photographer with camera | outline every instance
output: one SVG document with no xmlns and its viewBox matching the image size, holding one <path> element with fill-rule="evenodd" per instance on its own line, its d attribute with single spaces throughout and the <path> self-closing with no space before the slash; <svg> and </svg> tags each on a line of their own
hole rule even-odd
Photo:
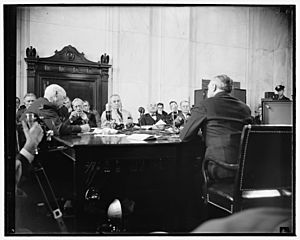
<svg viewBox="0 0 300 240">
<path fill-rule="evenodd" d="M 52 130 L 55 135 L 66 135 L 74 133 L 87 132 L 91 129 L 88 124 L 78 125 L 71 125 L 69 120 L 62 122 L 59 116 L 58 109 L 62 106 L 64 101 L 66 97 L 66 93 L 64 89 L 60 86 L 56 84 L 51 84 L 45 89 L 44 96 L 37 99 L 25 112 L 20 119 L 25 121 L 26 117 L 26 113 L 33 113 L 37 119 L 42 119 L 43 124 L 46 126 L 47 130 Z"/>
</svg>

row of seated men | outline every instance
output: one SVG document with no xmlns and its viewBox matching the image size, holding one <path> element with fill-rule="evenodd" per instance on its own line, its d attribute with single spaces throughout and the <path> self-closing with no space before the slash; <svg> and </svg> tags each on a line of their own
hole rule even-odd
<svg viewBox="0 0 300 240">
<path fill-rule="evenodd" d="M 133 123 L 131 113 L 122 108 L 121 100 L 119 95 L 115 94 L 110 97 L 110 102 L 106 105 L 107 110 L 103 112 L 101 118 L 97 110 L 91 110 L 89 102 L 85 99 L 84 101 L 79 98 L 76 98 L 71 102 L 67 96 L 62 106 L 58 109 L 58 113 L 62 122 L 69 120 L 72 125 L 78 125 L 89 124 L 90 127 L 105 127 L 107 124 L 107 111 L 111 111 L 111 120 L 114 120 L 117 124 L 124 123 L 128 124 Z M 137 125 L 152 125 L 161 120 L 170 125 L 174 122 L 176 127 L 182 127 L 190 116 L 190 105 L 188 101 L 184 100 L 180 102 L 181 111 L 178 109 L 178 105 L 176 101 L 170 101 L 169 105 L 171 112 L 167 113 L 164 109 L 164 103 L 154 103 L 156 102 L 149 103 L 147 107 L 148 113 L 145 114 L 145 110 L 142 106 L 138 110 L 140 114 Z M 19 125 L 21 117 L 37 98 L 34 93 L 27 93 L 24 97 L 24 105 L 20 105 L 20 99 L 16 97 L 16 120 Z"/>
<path fill-rule="evenodd" d="M 180 131 L 180 139 L 183 141 L 190 141 L 197 137 L 201 130 L 205 145 L 205 152 L 204 159 L 209 159 L 231 163 L 237 163 L 238 159 L 238 151 L 240 142 L 235 140 L 241 133 L 244 125 L 252 122 L 251 112 L 249 107 L 244 103 L 230 95 L 233 85 L 233 80 L 226 75 L 218 75 L 209 82 L 208 89 L 207 98 L 191 109 L 190 115 Z M 43 117 L 43 121 L 48 130 L 53 130 L 54 134 L 59 135 L 69 134 L 79 132 L 84 132 L 89 130 L 89 126 L 86 122 L 81 125 L 74 125 L 76 119 L 72 119 L 72 112 L 69 118 L 63 122 L 59 114 L 59 110 L 63 104 L 67 95 L 65 90 L 58 85 L 54 84 L 49 86 L 45 90 L 44 97 L 35 100 L 25 111 L 25 113 L 33 113 L 40 117 Z M 111 111 L 111 118 L 118 122 L 130 123 L 132 120 L 131 114 L 122 107 L 119 95 L 112 95 L 110 99 L 110 106 L 101 114 L 101 124 L 105 125 L 110 119 L 107 119 L 106 113 Z M 210 178 L 216 181 L 221 181 L 230 179 L 234 180 L 235 172 L 221 167 L 212 163 L 208 168 L 208 173 Z M 31 149 L 26 149 L 26 143 L 20 153 L 24 156 L 23 154 L 32 155 Z M 149 105 L 149 112 L 154 111 L 154 105 Z M 25 120 L 24 112 L 19 120 Z M 140 121 L 144 120 L 142 115 Z"/>
</svg>

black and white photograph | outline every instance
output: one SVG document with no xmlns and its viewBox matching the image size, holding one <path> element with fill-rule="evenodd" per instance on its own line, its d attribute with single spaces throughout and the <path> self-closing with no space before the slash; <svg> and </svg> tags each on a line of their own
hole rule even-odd
<svg viewBox="0 0 300 240">
<path fill-rule="evenodd" d="M 4 209 L 2 213 L 4 237 L 52 236 L 161 237 L 255 236 L 296 237 L 296 231 L 296 49 L 296 4 L 285 3 L 249 4 L 153 3 L 33 3 L 3 3 L 3 120 L 4 150 L 2 156 Z"/>
</svg>

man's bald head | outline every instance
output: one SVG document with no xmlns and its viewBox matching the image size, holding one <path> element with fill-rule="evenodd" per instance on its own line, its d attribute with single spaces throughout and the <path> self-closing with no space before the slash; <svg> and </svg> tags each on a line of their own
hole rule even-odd
<svg viewBox="0 0 300 240">
<path fill-rule="evenodd" d="M 58 106 L 59 107 L 62 105 L 66 97 L 66 93 L 64 89 L 60 86 L 56 84 L 51 84 L 46 88 L 44 93 L 44 97 L 48 99 L 49 101 L 50 102 Z"/>
</svg>

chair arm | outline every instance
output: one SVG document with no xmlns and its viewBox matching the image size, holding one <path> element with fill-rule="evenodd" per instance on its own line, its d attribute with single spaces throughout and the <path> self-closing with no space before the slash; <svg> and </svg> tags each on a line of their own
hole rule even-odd
<svg viewBox="0 0 300 240">
<path fill-rule="evenodd" d="M 236 170 L 239 168 L 239 164 L 235 164 L 222 162 L 217 160 L 209 159 L 204 159 L 202 163 L 202 174 L 204 179 L 203 190 L 202 188 L 204 200 L 205 205 L 207 202 L 207 195 L 209 180 L 208 167 L 208 163 L 211 162 L 215 163 L 215 164 L 220 166 L 226 169 L 231 170 Z"/>
<path fill-rule="evenodd" d="M 239 168 L 239 164 L 235 163 L 228 163 L 212 159 L 208 159 L 204 160 L 205 163 L 204 164 L 207 168 L 208 163 L 211 162 L 212 162 L 226 169 L 231 170 L 237 170 Z"/>
</svg>

